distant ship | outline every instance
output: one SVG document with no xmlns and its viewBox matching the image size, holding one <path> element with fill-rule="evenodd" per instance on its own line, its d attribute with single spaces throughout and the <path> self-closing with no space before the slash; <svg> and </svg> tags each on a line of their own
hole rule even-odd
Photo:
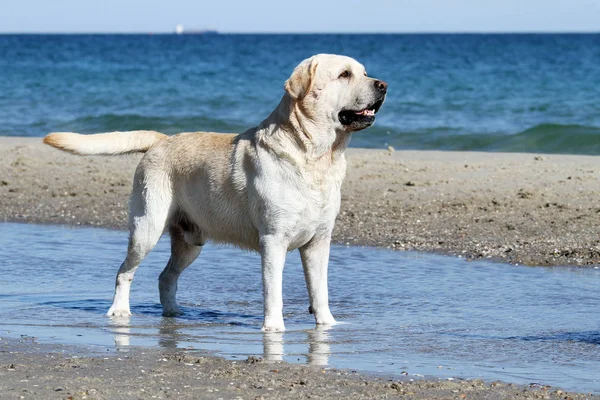
<svg viewBox="0 0 600 400">
<path fill-rule="evenodd" d="M 190 34 L 195 35 L 203 35 L 218 34 L 218 30 L 208 29 L 200 30 L 196 29 L 190 30 L 185 30 L 183 25 L 179 24 L 178 24 L 175 29 L 175 33 L 179 35 L 185 34 L 188 35 Z"/>
</svg>

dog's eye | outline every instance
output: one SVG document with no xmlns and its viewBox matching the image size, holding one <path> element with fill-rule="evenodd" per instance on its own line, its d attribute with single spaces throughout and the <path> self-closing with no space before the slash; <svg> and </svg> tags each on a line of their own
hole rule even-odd
<svg viewBox="0 0 600 400">
<path fill-rule="evenodd" d="M 350 78 L 351 76 L 351 72 L 347 70 L 344 71 L 340 74 L 338 78 Z"/>
</svg>

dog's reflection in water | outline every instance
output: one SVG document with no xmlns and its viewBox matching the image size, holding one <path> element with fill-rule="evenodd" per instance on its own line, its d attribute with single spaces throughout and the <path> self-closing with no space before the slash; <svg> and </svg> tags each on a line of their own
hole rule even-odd
<svg viewBox="0 0 600 400">
<path fill-rule="evenodd" d="M 307 357 L 307 361 L 309 365 L 322 366 L 328 365 L 331 352 L 329 331 L 332 326 L 322 326 L 320 325 L 313 329 L 306 331 L 308 348 Z M 282 361 L 285 354 L 284 345 L 284 340 L 285 334 L 280 332 L 265 332 L 263 335 L 263 351 L 264 359 L 269 362 Z"/>
<path fill-rule="evenodd" d="M 263 332 L 263 351 L 264 359 L 270 362 L 279 361 L 283 361 L 284 351 L 284 334 L 281 332 Z"/>
<path fill-rule="evenodd" d="M 109 326 L 114 334 L 114 340 L 115 346 L 117 351 L 128 351 L 130 344 L 131 329 L 130 328 L 130 316 L 121 316 L 119 317 L 114 317 L 110 318 Z"/>
<path fill-rule="evenodd" d="M 318 325 L 313 329 L 308 331 L 308 341 L 309 345 L 308 358 L 309 365 L 324 366 L 328 365 L 331 352 L 329 330 L 333 327 L 329 325 Z"/>
<path fill-rule="evenodd" d="M 158 344 L 161 347 L 171 349 L 176 349 L 181 341 L 181 335 L 178 329 L 181 326 L 174 325 L 171 318 L 162 318 L 158 330 L 159 335 Z"/>
<path fill-rule="evenodd" d="M 307 335 L 306 342 L 308 344 L 307 361 L 309 365 L 322 366 L 328 365 L 331 352 L 329 331 L 332 326 L 322 326 L 320 325 L 313 329 L 305 331 Z M 266 361 L 271 362 L 275 362 L 282 361 L 285 354 L 284 345 L 284 338 L 285 334 L 281 332 L 264 332 L 262 335 L 263 351 L 263 356 Z M 130 317 L 112 317 L 110 323 L 111 329 L 114 334 L 114 340 L 117 351 L 126 351 L 130 345 L 131 330 L 129 325 L 130 321 Z M 176 349 L 181 341 L 183 335 L 177 330 L 181 327 L 173 324 L 171 318 L 164 318 L 158 327 L 159 338 L 158 345 L 163 348 Z"/>
</svg>

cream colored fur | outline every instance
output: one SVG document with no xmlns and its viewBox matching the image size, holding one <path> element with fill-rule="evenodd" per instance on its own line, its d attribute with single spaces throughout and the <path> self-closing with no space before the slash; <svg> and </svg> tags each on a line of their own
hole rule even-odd
<svg viewBox="0 0 600 400">
<path fill-rule="evenodd" d="M 299 248 L 305 272 L 311 309 L 318 324 L 335 324 L 328 303 L 327 274 L 331 234 L 340 205 L 340 190 L 346 169 L 344 153 L 353 131 L 341 123 L 338 114 L 345 109 L 359 110 L 373 104 L 380 95 L 373 88 L 379 81 L 367 77 L 363 66 L 351 58 L 332 55 L 318 55 L 306 60 L 297 67 L 285 85 L 286 91 L 278 107 L 258 126 L 238 135 L 199 132 L 183 133 L 169 137 L 154 131 L 118 132 L 95 135 L 80 135 L 73 133 L 52 133 L 44 139 L 45 143 L 76 154 L 120 154 L 132 152 L 147 152 L 138 166 L 134 178 L 129 217 L 130 235 L 127 257 L 118 272 L 114 300 L 108 316 L 130 315 L 129 290 L 136 269 L 166 229 L 171 233 L 172 256 L 159 279 L 160 298 L 165 316 L 174 316 L 181 312 L 175 298 L 179 274 L 197 258 L 206 240 L 227 243 L 260 252 L 262 261 L 265 331 L 283 331 L 282 275 L 286 253 Z M 339 77 L 343 71 L 351 71 L 351 78 Z"/>
<path fill-rule="evenodd" d="M 155 143 L 159 140 L 167 138 L 167 135 L 153 131 L 133 131 L 129 132 L 115 132 L 98 134 L 84 135 L 68 132 L 57 132 L 47 135 L 44 139 L 44 143 L 71 153 L 81 155 L 92 155 L 96 154 L 113 155 L 125 154 L 135 152 L 145 152 Z"/>
</svg>

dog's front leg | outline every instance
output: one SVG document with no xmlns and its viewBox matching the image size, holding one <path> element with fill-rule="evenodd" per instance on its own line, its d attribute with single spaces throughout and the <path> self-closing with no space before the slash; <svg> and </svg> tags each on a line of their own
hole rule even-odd
<svg viewBox="0 0 600 400">
<path fill-rule="evenodd" d="M 262 330 L 266 332 L 279 331 L 284 331 L 282 288 L 283 270 L 287 251 L 287 247 L 280 238 L 268 235 L 261 238 L 262 277 L 263 281 L 264 309 L 264 322 Z"/>
<path fill-rule="evenodd" d="M 316 324 L 321 325 L 332 325 L 336 322 L 330 311 L 328 301 L 328 285 L 327 280 L 330 245 L 331 237 L 329 235 L 325 237 L 316 237 L 304 246 L 300 248 L 300 253 L 303 265 L 308 290 L 309 294 L 310 308 L 315 317 Z"/>
</svg>

